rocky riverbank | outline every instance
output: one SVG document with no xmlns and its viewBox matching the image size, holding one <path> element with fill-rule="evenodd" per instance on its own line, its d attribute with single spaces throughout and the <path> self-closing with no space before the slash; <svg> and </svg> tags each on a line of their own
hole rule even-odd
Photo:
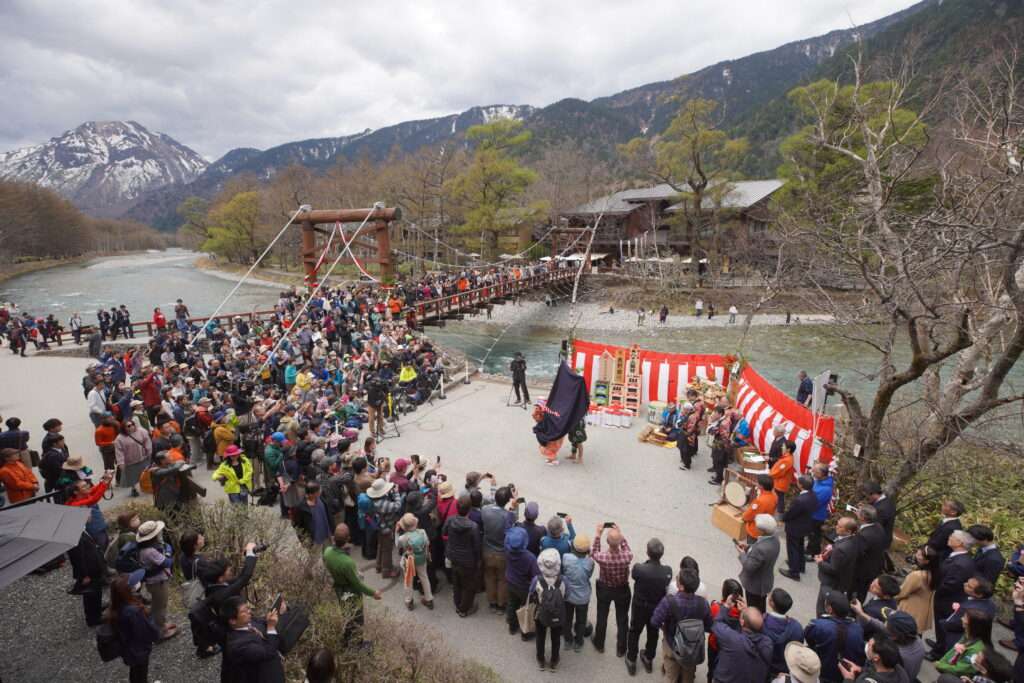
<svg viewBox="0 0 1024 683">
<path fill-rule="evenodd" d="M 722 327 L 738 327 L 745 323 L 745 312 L 741 309 L 732 323 L 727 313 L 718 313 L 709 320 L 706 314 L 699 318 L 691 314 L 676 314 L 670 313 L 664 325 L 658 322 L 657 312 L 648 311 L 642 324 L 638 324 L 637 310 L 620 310 L 593 303 L 578 303 L 575 307 L 563 302 L 551 307 L 547 306 L 541 301 L 523 301 L 520 305 L 507 304 L 493 306 L 488 317 L 486 311 L 464 319 L 469 322 L 484 322 L 501 325 L 510 324 L 530 324 L 547 327 L 607 332 L 638 332 L 645 336 L 656 335 L 663 331 L 683 329 Z M 824 324 L 833 322 L 832 316 L 815 313 L 790 315 L 787 324 L 787 314 L 775 313 L 760 313 L 754 315 L 751 324 L 755 326 L 777 326 L 811 324 Z"/>
</svg>

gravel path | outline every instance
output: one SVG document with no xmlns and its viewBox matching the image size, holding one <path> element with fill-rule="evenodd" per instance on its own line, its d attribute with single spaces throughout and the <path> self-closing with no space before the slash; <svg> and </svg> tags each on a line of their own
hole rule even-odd
<svg viewBox="0 0 1024 683">
<path fill-rule="evenodd" d="M 72 584 L 70 565 L 66 563 L 63 568 L 42 576 L 28 575 L 0 592 L 0 651 L 5 652 L 0 668 L 1 679 L 15 683 L 115 683 L 128 680 L 128 668 L 119 660 L 104 664 L 98 656 L 95 645 L 95 629 L 86 627 L 80 597 L 67 594 L 65 589 Z M 150 681 L 177 683 L 219 680 L 219 657 L 203 660 L 196 659 L 186 616 L 173 612 L 173 600 L 170 618 L 183 629 L 182 634 L 155 647 L 150 662 Z"/>
</svg>

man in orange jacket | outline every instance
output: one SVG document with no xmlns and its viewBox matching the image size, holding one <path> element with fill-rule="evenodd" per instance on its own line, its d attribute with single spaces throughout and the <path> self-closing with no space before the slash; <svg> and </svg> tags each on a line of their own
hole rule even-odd
<svg viewBox="0 0 1024 683">
<path fill-rule="evenodd" d="M 778 512 L 785 513 L 785 495 L 795 481 L 794 460 L 796 444 L 792 441 L 786 440 L 782 445 L 782 454 L 772 467 L 769 473 L 774 483 L 774 492 L 778 500 Z"/>
<path fill-rule="evenodd" d="M 0 453 L 0 479 L 6 490 L 8 500 L 12 504 L 32 497 L 38 492 L 39 486 L 38 480 L 30 469 L 21 461 L 20 452 L 12 448 L 5 448 Z"/>
<path fill-rule="evenodd" d="M 757 495 L 744 511 L 742 517 L 748 537 L 752 539 L 757 538 L 760 534 L 755 524 L 755 519 L 758 514 L 774 515 L 777 503 L 777 498 L 774 492 L 774 482 L 770 474 L 760 474 L 757 478 Z"/>
</svg>

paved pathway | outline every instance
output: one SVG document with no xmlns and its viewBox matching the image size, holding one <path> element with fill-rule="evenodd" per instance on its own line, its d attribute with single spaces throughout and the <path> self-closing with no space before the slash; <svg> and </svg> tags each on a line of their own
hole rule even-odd
<svg viewBox="0 0 1024 683">
<path fill-rule="evenodd" d="M 724 579 L 739 575 L 736 555 L 727 537 L 711 525 L 709 505 L 717 499 L 717 488 L 707 484 L 708 452 L 703 447 L 692 471 L 679 471 L 677 451 L 637 443 L 638 419 L 632 429 L 590 428 L 585 463 L 545 467 L 531 429 L 533 423 L 528 411 L 506 407 L 507 386 L 479 381 L 453 390 L 448 399 L 419 409 L 400 422 L 401 437 L 383 440 L 379 450 L 393 459 L 415 453 L 431 461 L 440 454 L 444 470 L 458 483 L 468 470 L 495 472 L 501 485 L 514 481 L 523 497 L 540 502 L 542 522 L 558 511 L 571 513 L 577 530 L 593 536 L 596 525 L 605 521 L 617 521 L 641 561 L 647 539 L 657 536 L 666 544 L 666 561 L 675 567 L 687 553 L 699 560 L 702 578 L 715 598 Z M 40 425 L 48 416 L 63 419 L 70 451 L 85 454 L 87 462 L 99 471 L 101 466 L 79 381 L 89 360 L 76 358 L 17 358 L 5 353 L 0 354 L 0 414 L 6 417 L 17 414 L 32 433 L 32 444 L 37 447 L 42 435 Z M 485 596 L 479 596 L 484 609 L 468 619 L 457 618 L 451 603 L 451 591 L 445 586 L 432 613 L 421 606 L 409 614 L 402 604 L 402 590 L 396 583 L 385 583 L 370 569 L 366 577 L 373 586 L 387 587 L 383 603 L 370 603 L 373 609 L 388 609 L 417 628 L 436 629 L 445 635 L 457 651 L 486 663 L 510 680 L 529 681 L 553 679 L 536 670 L 533 646 L 508 635 L 502 619 L 487 612 Z M 605 654 L 598 654 L 588 644 L 582 654 L 565 653 L 557 676 L 570 680 L 623 681 L 628 679 L 623 662 L 614 656 L 615 627 L 612 619 Z M 797 583 L 778 576 L 776 584 L 790 591 L 796 602 L 792 614 L 804 624 L 811 617 L 818 584 L 812 579 Z M 199 468 L 197 476 L 206 478 L 205 469 Z M 592 600 L 591 621 L 596 611 Z"/>
</svg>

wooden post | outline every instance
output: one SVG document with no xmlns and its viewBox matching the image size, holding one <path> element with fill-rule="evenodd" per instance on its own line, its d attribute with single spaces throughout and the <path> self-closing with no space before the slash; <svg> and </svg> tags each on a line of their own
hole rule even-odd
<svg viewBox="0 0 1024 683">
<path fill-rule="evenodd" d="M 378 251 L 378 263 L 380 264 L 381 280 L 386 282 L 390 282 L 394 281 L 394 265 L 391 258 L 390 240 L 389 231 L 389 225 L 387 221 L 379 220 L 375 224 L 377 249 Z"/>
<path fill-rule="evenodd" d="M 316 251 L 316 233 L 314 229 L 314 223 L 310 220 L 301 222 L 301 254 L 306 276 L 305 281 L 307 291 L 311 291 L 316 285 L 316 280 L 317 276 L 316 269 L 317 260 Z"/>
</svg>

